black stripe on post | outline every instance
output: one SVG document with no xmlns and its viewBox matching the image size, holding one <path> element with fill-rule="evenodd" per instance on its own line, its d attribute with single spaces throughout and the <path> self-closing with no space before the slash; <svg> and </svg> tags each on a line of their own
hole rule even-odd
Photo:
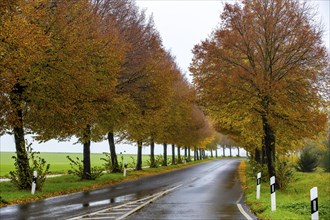
<svg viewBox="0 0 330 220">
<path fill-rule="evenodd" d="M 311 214 L 312 214 L 318 211 L 318 198 L 314 198 L 316 199 L 311 200 Z"/>
<path fill-rule="evenodd" d="M 33 176 L 33 178 L 32 183 L 33 181 L 36 185 L 37 181 L 37 177 Z"/>
<path fill-rule="evenodd" d="M 257 178 L 257 185 L 260 185 L 261 181 L 261 178 Z"/>
<path fill-rule="evenodd" d="M 270 186 L 270 190 L 271 194 L 275 192 L 275 184 L 273 184 Z"/>
</svg>

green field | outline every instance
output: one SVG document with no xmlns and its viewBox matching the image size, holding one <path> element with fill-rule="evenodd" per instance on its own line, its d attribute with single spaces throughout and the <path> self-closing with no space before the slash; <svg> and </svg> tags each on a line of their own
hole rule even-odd
<svg viewBox="0 0 330 220">
<path fill-rule="evenodd" d="M 53 174 L 59 174 L 66 173 L 70 168 L 70 161 L 65 157 L 70 156 L 73 160 L 77 157 L 82 158 L 82 153 L 49 153 L 41 152 L 40 157 L 44 158 L 50 165 L 50 172 Z M 16 154 L 13 152 L 0 152 L 0 177 L 7 177 L 10 171 L 14 170 L 14 159 L 11 157 Z M 91 166 L 101 166 L 106 162 L 99 158 L 105 158 L 105 154 L 101 154 L 91 153 Z M 133 161 L 132 157 L 136 160 L 136 155 L 132 155 L 124 154 L 123 157 L 125 163 L 132 167 Z M 143 162 L 142 166 L 146 166 L 149 159 L 149 155 L 143 155 Z M 118 154 L 118 162 L 122 162 L 121 156 L 122 155 Z"/>
<path fill-rule="evenodd" d="M 247 177 L 247 190 L 245 191 L 246 203 L 257 216 L 260 219 L 270 219 L 274 220 L 285 219 L 294 219 L 305 220 L 311 219 L 310 210 L 310 189 L 314 187 L 318 187 L 319 217 L 322 219 L 326 220 L 330 219 L 330 173 L 325 173 L 322 169 L 318 169 L 316 172 L 310 173 L 296 172 L 294 177 L 295 179 L 286 190 L 276 190 L 276 211 L 271 211 L 270 190 L 269 182 L 263 182 L 261 185 L 261 196 L 260 201 L 256 199 L 256 178 Z"/>
</svg>

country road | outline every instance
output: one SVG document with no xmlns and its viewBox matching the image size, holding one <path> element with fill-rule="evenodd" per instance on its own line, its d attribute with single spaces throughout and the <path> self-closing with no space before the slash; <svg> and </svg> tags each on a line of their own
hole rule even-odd
<svg viewBox="0 0 330 220">
<path fill-rule="evenodd" d="M 242 203 L 242 192 L 236 171 L 239 163 L 240 159 L 219 159 L 168 173 L 144 178 L 137 180 L 126 182 L 103 188 L 89 191 L 51 198 L 26 204 L 16 205 L 0 208 L 0 219 L 68 219 L 72 218 L 79 219 L 121 219 L 121 215 L 128 219 L 221 219 L 256 219 L 250 213 L 246 217 L 246 209 Z"/>
</svg>

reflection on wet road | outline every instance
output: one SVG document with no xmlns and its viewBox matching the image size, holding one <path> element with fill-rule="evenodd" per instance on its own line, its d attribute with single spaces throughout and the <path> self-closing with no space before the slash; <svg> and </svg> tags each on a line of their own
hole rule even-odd
<svg viewBox="0 0 330 220">
<path fill-rule="evenodd" d="M 237 203 L 241 196 L 241 189 L 240 184 L 236 170 L 238 164 L 238 160 L 221 160 L 223 161 L 218 161 L 216 165 L 210 166 L 210 168 L 200 173 L 196 173 L 196 176 L 190 181 L 185 182 L 183 186 L 156 201 L 150 205 L 130 216 L 128 219 L 183 219 L 187 219 L 191 220 L 196 219 L 246 219 L 237 208 Z"/>
<path fill-rule="evenodd" d="M 178 185 L 183 185 L 169 194 L 156 200 L 152 204 L 148 205 L 136 214 L 131 215 L 128 219 L 242 219 L 243 217 L 238 210 L 236 203 L 241 194 L 240 184 L 237 177 L 236 170 L 240 160 L 238 159 L 221 159 L 193 166 L 183 169 L 164 174 L 144 178 L 90 191 L 55 197 L 31 203 L 16 205 L 0 208 L 0 219 L 66 219 L 83 215 L 123 204 L 131 201 L 140 199 Z"/>
</svg>

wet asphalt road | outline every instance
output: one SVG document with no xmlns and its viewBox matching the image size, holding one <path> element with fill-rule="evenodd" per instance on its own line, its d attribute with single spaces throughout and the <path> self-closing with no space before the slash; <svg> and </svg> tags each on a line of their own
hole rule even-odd
<svg viewBox="0 0 330 220">
<path fill-rule="evenodd" d="M 209 168 L 201 172 L 195 173 L 190 182 L 185 182 L 182 186 L 169 194 L 163 197 L 139 211 L 129 217 L 130 220 L 141 219 L 182 219 L 193 220 L 201 219 L 205 220 L 210 219 L 246 219 L 238 209 L 237 204 L 241 199 L 242 193 L 238 175 L 236 171 L 238 163 L 238 160 L 226 159 L 224 160 L 219 160 L 211 164 Z"/>
<path fill-rule="evenodd" d="M 236 170 L 239 163 L 240 159 L 220 159 L 164 174 L 148 177 L 133 181 L 126 182 L 103 188 L 89 191 L 51 198 L 26 204 L 13 205 L 8 207 L 0 208 L 0 219 L 66 219 L 114 206 L 130 201 L 142 198 L 168 188 L 182 184 L 182 186 L 144 208 L 135 214 L 131 215 L 128 219 L 246 219 L 239 211 L 236 204 L 239 202 L 242 193 Z"/>
</svg>

